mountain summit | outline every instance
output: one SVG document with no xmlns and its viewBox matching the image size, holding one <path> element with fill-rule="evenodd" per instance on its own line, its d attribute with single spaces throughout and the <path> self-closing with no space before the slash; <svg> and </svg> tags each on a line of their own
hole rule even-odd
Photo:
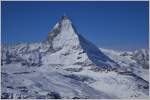
<svg viewBox="0 0 150 100">
<path fill-rule="evenodd" d="M 40 43 L 36 43 L 28 44 L 27 43 L 21 44 L 11 47 L 8 48 L 10 49 L 5 49 L 3 48 L 2 52 L 3 59 L 2 57 L 2 62 L 7 63 L 19 61 L 23 63 L 24 64 L 28 63 L 28 65 L 40 65 L 59 64 L 65 66 L 69 66 L 69 65 L 85 67 L 88 66 L 95 66 L 95 68 L 100 69 L 106 69 L 104 70 L 116 68 L 120 66 L 104 54 L 93 44 L 87 40 L 82 36 L 78 33 L 69 17 L 65 16 L 62 16 L 61 18 L 56 24 L 50 32 L 49 32 L 47 37 L 45 41 Z"/>
<path fill-rule="evenodd" d="M 58 59 L 54 62 L 60 63 L 61 64 L 81 64 L 85 66 L 90 65 L 92 64 L 97 66 L 100 68 L 111 68 L 119 66 L 112 60 L 103 54 L 95 45 L 88 41 L 78 33 L 70 19 L 66 16 L 62 16 L 60 21 L 56 23 L 56 24 L 52 30 L 52 31 L 48 33 L 48 37 L 47 38 L 46 43 L 50 45 L 50 48 L 53 53 L 55 53 L 55 56 L 52 56 L 52 57 Z M 50 56 L 46 58 L 51 59 L 51 57 L 50 55 L 47 56 Z M 55 63 L 53 62 L 51 62 L 51 63 Z M 60 56 L 61 54 L 61 58 Z"/>
<path fill-rule="evenodd" d="M 71 20 L 66 16 L 62 16 L 60 19 L 49 33 L 45 41 L 38 43 L 23 43 L 11 46 L 6 47 L 2 46 L 1 52 L 2 56 L 1 63 L 2 66 L 1 71 L 2 80 L 1 91 L 1 98 L 4 99 L 107 99 L 130 98 L 148 98 L 149 90 L 148 69 L 148 54 L 146 51 L 131 53 L 121 53 L 115 52 L 111 50 L 100 49 L 80 35 L 75 28 Z"/>
</svg>

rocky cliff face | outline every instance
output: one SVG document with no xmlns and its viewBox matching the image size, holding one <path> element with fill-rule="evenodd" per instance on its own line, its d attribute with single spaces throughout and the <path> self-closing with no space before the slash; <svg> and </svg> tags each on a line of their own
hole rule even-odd
<svg viewBox="0 0 150 100">
<path fill-rule="evenodd" d="M 74 27 L 72 23 L 67 16 L 63 16 L 60 20 L 54 27 L 51 32 L 48 33 L 48 37 L 47 38 L 44 42 L 40 43 L 28 44 L 20 44 L 12 47 L 7 50 L 2 50 L 3 54 L 2 56 L 3 60 L 7 58 L 6 57 L 8 58 L 7 61 L 12 59 L 10 58 L 12 57 L 7 57 L 8 55 L 11 56 L 15 57 L 17 56 L 22 59 L 24 59 L 24 57 L 27 61 L 28 62 L 31 58 L 34 63 L 37 63 L 37 58 L 40 62 L 41 59 L 43 64 L 62 64 L 64 65 L 81 64 L 85 66 L 92 65 L 98 66 L 96 67 L 100 68 L 111 69 L 116 67 L 120 67 L 114 61 L 102 53 L 95 45 L 88 41 L 80 35 L 78 33 Z M 18 58 L 13 58 L 16 59 Z"/>
</svg>

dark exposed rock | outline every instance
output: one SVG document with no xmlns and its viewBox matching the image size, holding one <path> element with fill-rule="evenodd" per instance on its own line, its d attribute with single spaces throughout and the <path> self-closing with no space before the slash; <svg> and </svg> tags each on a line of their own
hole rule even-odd
<svg viewBox="0 0 150 100">
<path fill-rule="evenodd" d="M 61 99 L 61 98 L 60 94 L 59 94 L 55 92 L 51 92 L 47 94 L 47 99 Z"/>
<path fill-rule="evenodd" d="M 14 72 L 16 73 L 12 73 L 15 74 L 29 74 L 31 72 Z"/>
<path fill-rule="evenodd" d="M 1 99 L 13 99 L 13 93 L 2 93 L 1 95 Z"/>
<path fill-rule="evenodd" d="M 80 54 L 79 55 L 83 54 L 84 53 L 86 52 L 82 51 L 78 53 Z"/>
<path fill-rule="evenodd" d="M 77 57 L 77 59 L 83 58 L 81 57 Z"/>
<path fill-rule="evenodd" d="M 21 92 L 26 93 L 29 91 L 27 87 L 23 86 L 19 87 L 16 88 L 19 89 Z"/>
<path fill-rule="evenodd" d="M 72 75 L 64 75 L 65 77 L 73 79 L 79 81 L 85 82 L 89 82 L 90 83 L 96 81 L 94 79 L 87 76 L 85 76 L 70 74 Z"/>
<path fill-rule="evenodd" d="M 81 99 L 78 97 L 74 97 L 71 99 Z"/>
<path fill-rule="evenodd" d="M 11 86 L 5 86 L 10 89 L 15 89 Z"/>
<path fill-rule="evenodd" d="M 83 70 L 83 68 L 67 68 L 63 70 L 74 72 L 79 72 Z"/>
<path fill-rule="evenodd" d="M 148 84 L 147 86 L 143 86 L 144 89 L 149 89 L 149 88 Z"/>
</svg>

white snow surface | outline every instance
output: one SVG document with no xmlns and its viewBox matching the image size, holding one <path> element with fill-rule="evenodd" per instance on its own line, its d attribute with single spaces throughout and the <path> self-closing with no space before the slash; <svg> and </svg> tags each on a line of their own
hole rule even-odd
<svg viewBox="0 0 150 100">
<path fill-rule="evenodd" d="M 125 52 L 121 51 L 123 52 L 120 51 L 120 52 L 113 50 L 100 48 L 103 53 L 112 59 L 120 65 L 122 69 L 127 70 L 125 71 L 130 71 L 140 77 L 147 81 L 149 81 L 149 68 L 144 68 L 145 65 L 149 67 L 148 61 L 148 54 L 147 56 L 148 51 L 143 49 L 134 51 L 135 52 Z M 144 57 L 143 58 L 147 59 L 144 63 L 146 64 L 143 65 L 139 64 L 137 60 L 135 60 L 137 59 L 141 59 L 139 60 L 142 61 L 142 58 L 140 55 L 141 55 L 144 54 Z M 136 59 L 135 59 L 133 58 L 135 54 L 138 55 L 139 55 Z M 122 55 L 125 54 L 127 55 Z"/>
<path fill-rule="evenodd" d="M 122 98 L 120 99 L 133 98 L 139 98 L 146 99 L 148 98 L 149 90 L 148 69 L 147 64 L 148 60 L 147 56 L 148 54 L 143 50 L 134 52 L 119 52 L 111 50 L 99 48 L 79 35 L 72 24 L 72 22 L 64 15 L 61 20 L 56 24 L 52 30 L 48 35 L 47 39 L 43 42 L 39 43 L 30 43 L 32 44 L 25 43 L 19 44 L 12 46 L 6 47 L 2 47 L 2 60 L 1 58 L 2 64 L 1 70 L 2 82 L 2 98 L 9 99 L 46 99 L 73 99 L 77 98 L 88 99 L 115 99 Z"/>
</svg>

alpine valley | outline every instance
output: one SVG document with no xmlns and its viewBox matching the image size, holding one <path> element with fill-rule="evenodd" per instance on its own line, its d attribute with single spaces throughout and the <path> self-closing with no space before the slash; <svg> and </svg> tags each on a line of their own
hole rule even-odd
<svg viewBox="0 0 150 100">
<path fill-rule="evenodd" d="M 114 51 L 109 49 L 99 48 L 87 40 L 82 36 L 78 33 L 71 21 L 67 16 L 62 16 L 58 22 L 48 34 L 47 38 L 43 41 L 39 43 L 22 43 L 14 45 L 9 46 L 3 45 L 1 47 L 1 98 L 4 99 L 121 99 L 128 99 L 137 98 L 148 99 L 149 95 L 149 57 L 148 50 L 144 49 L 137 50 L 133 52 Z"/>
</svg>

